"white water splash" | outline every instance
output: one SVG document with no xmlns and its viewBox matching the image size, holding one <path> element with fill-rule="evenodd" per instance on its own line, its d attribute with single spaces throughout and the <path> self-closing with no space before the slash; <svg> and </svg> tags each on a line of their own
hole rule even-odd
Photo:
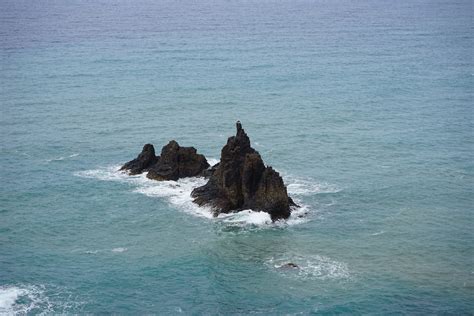
<svg viewBox="0 0 474 316">
<path fill-rule="evenodd" d="M 26 294 L 26 290 L 14 286 L 12 287 L 0 287 L 0 312 L 1 314 L 5 313 L 6 314 L 15 312 L 14 307 L 14 306 L 19 297 L 24 295 Z"/>
</svg>

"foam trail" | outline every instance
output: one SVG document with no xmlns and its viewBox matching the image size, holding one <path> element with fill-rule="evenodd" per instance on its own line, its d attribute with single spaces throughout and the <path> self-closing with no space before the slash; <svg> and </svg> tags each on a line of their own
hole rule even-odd
<svg viewBox="0 0 474 316">
<path fill-rule="evenodd" d="M 283 220 L 272 222 L 269 214 L 265 212 L 261 212 L 250 210 L 244 210 L 239 212 L 227 214 L 220 214 L 216 219 L 210 207 L 201 207 L 194 203 L 191 194 L 192 190 L 207 183 L 207 179 L 200 177 L 183 178 L 176 181 L 157 181 L 148 179 L 145 174 L 130 176 L 125 172 L 119 171 L 121 165 L 115 165 L 107 167 L 93 170 L 76 172 L 75 175 L 79 177 L 97 179 L 105 181 L 116 181 L 130 184 L 134 186 L 133 191 L 151 197 L 158 197 L 164 199 L 173 206 L 183 211 L 191 214 L 197 216 L 215 220 L 231 226 L 255 226 L 274 227 L 300 224 L 308 221 L 307 215 L 311 210 L 296 197 L 295 202 L 302 207 L 297 208 L 293 208 L 291 216 L 287 220 Z M 337 192 L 337 188 L 329 186 L 324 187 L 320 184 L 301 180 L 295 180 L 290 178 L 290 182 L 288 186 L 289 193 L 293 195 L 305 195 L 314 192 L 322 193 L 322 187 L 329 192 Z M 218 159 L 208 159 L 211 165 L 217 163 Z"/>
<path fill-rule="evenodd" d="M 156 181 L 147 179 L 133 191 L 152 197 L 158 197 L 166 199 L 171 204 L 181 210 L 200 217 L 213 218 L 213 214 L 211 209 L 206 207 L 200 207 L 194 203 L 191 194 L 192 190 L 197 187 L 204 185 L 207 181 L 205 178 L 197 177 L 192 178 L 183 178 L 176 181 Z"/>
<path fill-rule="evenodd" d="M 331 279 L 345 279 L 350 278 L 349 270 L 346 264 L 341 262 L 336 261 L 324 256 L 316 255 L 285 254 L 277 258 L 271 257 L 265 263 L 267 267 L 286 276 L 307 279 L 318 279 L 322 280 Z M 287 268 L 287 263 L 292 263 L 297 265 L 297 268 Z"/>
</svg>

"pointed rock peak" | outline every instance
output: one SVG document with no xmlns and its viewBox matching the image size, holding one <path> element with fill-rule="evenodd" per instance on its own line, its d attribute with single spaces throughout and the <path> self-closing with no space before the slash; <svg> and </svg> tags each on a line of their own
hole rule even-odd
<svg viewBox="0 0 474 316">
<path fill-rule="evenodd" d="M 234 212 L 244 209 L 252 209 L 269 213 L 273 221 L 289 217 L 291 213 L 290 206 L 295 205 L 288 196 L 286 188 L 280 174 L 270 167 L 266 167 L 259 153 L 250 146 L 250 140 L 238 120 L 236 123 L 237 135 L 228 138 L 227 144 L 222 148 L 220 162 L 206 184 L 193 190 L 192 196 L 198 205 L 210 205 L 214 210 L 214 214 Z"/>
<path fill-rule="evenodd" d="M 227 146 L 223 148 L 223 149 L 227 147 L 227 149 L 233 151 L 237 148 L 237 152 L 241 152 L 243 154 L 254 151 L 250 144 L 250 140 L 244 129 L 243 130 L 242 125 L 240 121 L 236 121 L 236 128 L 237 130 L 236 135 L 228 138 Z"/>
<path fill-rule="evenodd" d="M 158 161 L 158 157 L 155 156 L 155 152 L 153 144 L 146 144 L 143 148 L 141 153 L 134 159 L 128 162 L 122 166 L 120 170 L 124 170 L 128 172 L 128 173 L 132 175 L 141 173 L 147 170 L 150 166 L 154 164 Z"/>
<path fill-rule="evenodd" d="M 244 138 L 248 139 L 248 137 L 245 131 L 242 127 L 242 125 L 240 121 L 237 121 L 236 124 L 236 128 L 237 132 L 236 134 L 236 138 Z"/>
<path fill-rule="evenodd" d="M 153 154 L 154 156 L 155 154 L 155 150 L 153 145 L 151 144 L 146 144 L 143 146 L 142 153 L 149 152 Z"/>
</svg>

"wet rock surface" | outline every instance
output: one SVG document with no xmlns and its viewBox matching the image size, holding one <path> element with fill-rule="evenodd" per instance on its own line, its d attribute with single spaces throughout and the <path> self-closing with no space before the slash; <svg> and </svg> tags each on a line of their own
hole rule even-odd
<svg viewBox="0 0 474 316">
<path fill-rule="evenodd" d="M 212 173 L 207 184 L 192 191 L 195 204 L 212 206 L 215 215 L 248 209 L 267 212 L 273 220 L 284 219 L 289 217 L 291 213 L 290 207 L 296 204 L 288 197 L 287 190 L 279 173 L 269 166 L 265 166 L 259 153 L 251 147 L 249 138 L 242 127 L 239 121 L 236 125 L 237 131 L 236 135 L 229 138 L 226 145 L 222 149 L 220 162 Z"/>
</svg>

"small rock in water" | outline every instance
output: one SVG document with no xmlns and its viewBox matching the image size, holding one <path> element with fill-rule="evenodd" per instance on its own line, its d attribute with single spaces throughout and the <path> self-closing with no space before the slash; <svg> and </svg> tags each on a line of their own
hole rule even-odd
<svg viewBox="0 0 474 316">
<path fill-rule="evenodd" d="M 299 269 L 299 266 L 297 264 L 290 262 L 288 263 L 287 263 L 281 266 L 280 268 L 287 269 Z"/>
</svg>

